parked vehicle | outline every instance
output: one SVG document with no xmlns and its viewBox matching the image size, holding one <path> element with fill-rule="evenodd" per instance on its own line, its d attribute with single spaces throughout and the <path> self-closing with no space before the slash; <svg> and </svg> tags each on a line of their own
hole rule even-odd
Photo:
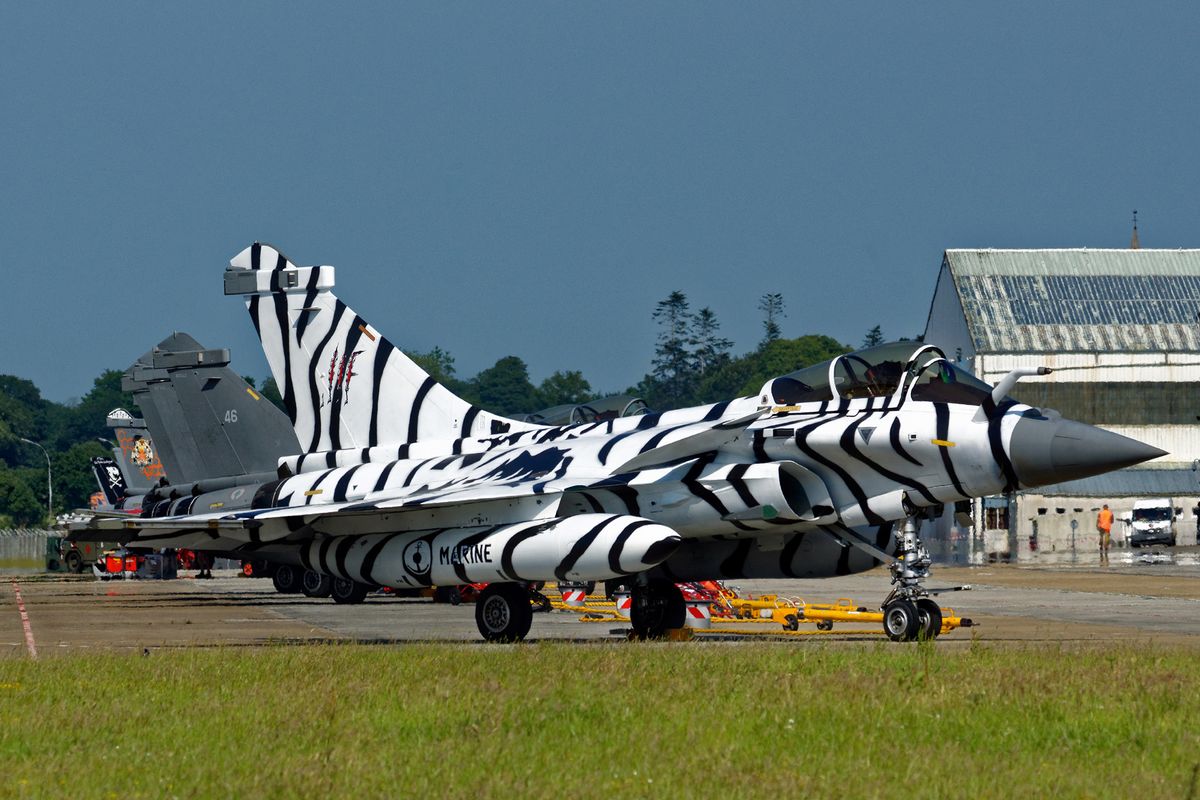
<svg viewBox="0 0 1200 800">
<path fill-rule="evenodd" d="M 1175 524 L 1174 506 L 1169 498 L 1154 498 L 1135 501 L 1132 512 L 1131 523 L 1130 546 L 1135 547 L 1156 544 L 1175 546 L 1177 539 Z"/>
<path fill-rule="evenodd" d="M 48 569 L 55 572 L 59 567 L 59 563 L 67 570 L 74 573 L 81 573 L 86 569 L 101 561 L 105 550 L 118 547 L 118 543 L 110 542 L 69 542 L 55 537 L 60 558 L 58 564 L 51 565 L 48 558 Z"/>
</svg>

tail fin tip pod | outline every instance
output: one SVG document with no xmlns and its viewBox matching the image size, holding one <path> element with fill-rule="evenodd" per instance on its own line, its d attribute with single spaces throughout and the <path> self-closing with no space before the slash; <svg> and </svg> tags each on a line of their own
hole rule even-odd
<svg viewBox="0 0 1200 800">
<path fill-rule="evenodd" d="M 459 398 L 434 379 L 333 294 L 334 270 L 332 266 L 298 267 L 272 245 L 255 243 L 234 257 L 224 275 L 225 295 L 243 295 L 301 446 L 307 453 L 439 439 L 465 438 L 541 427 L 495 416 Z"/>
</svg>

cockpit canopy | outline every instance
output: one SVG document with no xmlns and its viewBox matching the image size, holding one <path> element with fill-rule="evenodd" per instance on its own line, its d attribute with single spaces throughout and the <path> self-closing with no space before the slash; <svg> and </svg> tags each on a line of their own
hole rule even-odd
<svg viewBox="0 0 1200 800">
<path fill-rule="evenodd" d="M 990 396 L 992 388 L 949 360 L 937 347 L 917 342 L 892 342 L 846 354 L 769 381 L 760 392 L 760 400 L 764 405 L 785 406 L 834 400 L 901 395 L 911 391 L 912 400 L 980 405 Z"/>
</svg>

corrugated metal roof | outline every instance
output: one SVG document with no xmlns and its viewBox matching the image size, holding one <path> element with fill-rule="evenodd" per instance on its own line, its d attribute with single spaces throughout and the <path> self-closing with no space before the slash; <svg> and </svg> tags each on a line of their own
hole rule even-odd
<svg viewBox="0 0 1200 800">
<path fill-rule="evenodd" d="M 945 257 L 977 352 L 1200 352 L 1200 250 L 1068 250 L 946 250 Z"/>
<path fill-rule="evenodd" d="M 1168 497 L 1200 495 L 1200 473 L 1189 469 L 1162 469 L 1130 468 L 1082 479 L 1026 490 L 1021 494 L 1035 494 L 1050 497 L 1092 497 L 1100 499 L 1122 497 Z"/>
</svg>

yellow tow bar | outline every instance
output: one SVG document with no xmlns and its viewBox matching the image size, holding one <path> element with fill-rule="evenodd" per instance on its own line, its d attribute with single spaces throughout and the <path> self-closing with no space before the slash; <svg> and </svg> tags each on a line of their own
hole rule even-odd
<svg viewBox="0 0 1200 800">
<path fill-rule="evenodd" d="M 801 599 L 791 600 L 773 595 L 765 595 L 756 599 L 736 598 L 722 598 L 719 604 L 728 608 L 733 617 L 713 616 L 711 622 L 723 626 L 719 629 L 683 629 L 699 634 L 712 634 L 750 636 L 810 636 L 832 633 L 835 623 L 854 623 L 875 625 L 869 629 L 838 629 L 838 635 L 882 635 L 883 612 L 857 605 L 850 598 L 841 598 L 832 604 L 809 603 Z M 627 622 L 628 618 L 616 611 L 614 604 L 601 596 L 589 595 L 584 606 L 572 605 L 556 600 L 549 602 L 555 610 L 579 613 L 581 622 Z M 961 627 L 972 627 L 972 620 L 957 615 L 952 608 L 945 606 L 941 608 L 942 622 L 939 636 Z M 777 624 L 784 630 L 732 630 L 725 625 Z M 800 630 L 801 623 L 814 623 L 816 630 Z M 690 634 L 680 634 L 680 638 L 689 638 Z"/>
</svg>

